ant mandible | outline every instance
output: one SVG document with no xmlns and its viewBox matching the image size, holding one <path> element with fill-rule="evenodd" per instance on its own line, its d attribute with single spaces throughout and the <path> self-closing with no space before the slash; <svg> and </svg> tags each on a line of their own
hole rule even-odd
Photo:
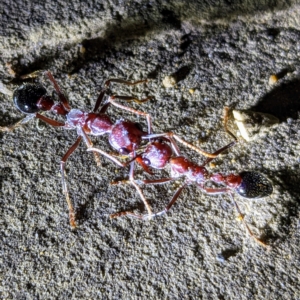
<svg viewBox="0 0 300 300">
<path fill-rule="evenodd" d="M 138 180 L 139 184 L 161 184 L 175 180 L 181 177 L 185 177 L 185 181 L 175 193 L 165 209 L 156 213 L 144 215 L 139 215 L 129 211 L 119 212 L 111 215 L 111 219 L 122 216 L 131 216 L 143 220 L 147 220 L 167 213 L 174 204 L 180 195 L 183 189 L 188 185 L 194 183 L 204 192 L 209 195 L 228 194 L 232 201 L 249 234 L 256 242 L 265 247 L 269 247 L 263 241 L 255 236 L 244 219 L 244 216 L 233 196 L 233 191 L 242 197 L 248 199 L 260 198 L 272 195 L 273 189 L 271 182 L 260 173 L 252 171 L 226 175 L 219 173 L 212 174 L 204 167 L 216 157 L 226 150 L 233 146 L 237 143 L 237 139 L 233 133 L 227 129 L 228 112 L 228 108 L 225 108 L 224 122 L 224 126 L 227 133 L 234 138 L 234 141 L 214 152 L 203 164 L 199 165 L 194 163 L 181 155 L 174 139 L 179 140 L 181 139 L 173 133 L 151 134 L 143 137 L 143 139 L 151 139 L 143 153 L 138 156 L 144 165 L 156 169 L 163 169 L 170 165 L 171 177 L 151 180 Z M 129 180 L 124 180 L 120 183 L 130 183 L 134 182 L 133 166 L 131 167 L 129 175 Z M 219 188 L 206 187 L 206 184 L 210 181 L 224 186 Z M 87 151 L 97 151 L 97 148 L 91 148 Z M 156 140 L 159 138 L 164 138 L 164 140 Z"/>
<path fill-rule="evenodd" d="M 35 117 L 52 126 L 60 127 L 64 129 L 77 129 L 78 138 L 68 150 L 62 158 L 60 164 L 63 192 L 65 195 L 69 210 L 69 217 L 71 228 L 76 228 L 76 223 L 75 212 L 69 194 L 65 177 L 65 165 L 67 160 L 83 140 L 88 148 L 92 147 L 92 143 L 88 135 L 97 136 L 108 134 L 110 145 L 122 155 L 132 155 L 140 145 L 143 136 L 151 133 L 151 118 L 149 114 L 122 105 L 116 102 L 116 99 L 141 103 L 148 101 L 151 97 L 141 100 L 131 96 L 120 96 L 114 95 L 109 97 L 107 101 L 100 107 L 111 83 L 119 83 L 131 86 L 147 82 L 147 80 L 142 80 L 134 82 L 130 82 L 119 79 L 110 79 L 105 82 L 105 85 L 99 95 L 92 112 L 87 112 L 77 109 L 72 109 L 67 98 L 64 94 L 50 71 L 38 71 L 22 77 L 23 79 L 36 77 L 41 74 L 45 75 L 51 82 L 59 98 L 59 102 L 55 103 L 54 99 L 48 94 L 46 89 L 41 83 L 26 83 L 17 88 L 13 94 L 14 105 L 23 113 L 28 115 L 24 119 L 11 126 L 0 127 L 0 131 L 11 131 L 20 126 L 25 124 Z M 146 117 L 148 127 L 148 131 L 144 132 L 139 124 L 126 120 L 118 120 L 114 124 L 106 113 L 106 111 L 110 104 L 119 108 L 132 113 Z M 38 113 L 42 111 L 49 111 L 57 115 L 65 116 L 67 120 L 65 123 L 54 120 Z M 131 162 L 124 163 L 104 151 L 100 150 L 101 154 L 107 157 L 123 168 Z M 100 165 L 99 153 L 94 152 L 97 164 Z M 147 202 L 144 202 L 150 215 L 152 212 Z"/>
</svg>

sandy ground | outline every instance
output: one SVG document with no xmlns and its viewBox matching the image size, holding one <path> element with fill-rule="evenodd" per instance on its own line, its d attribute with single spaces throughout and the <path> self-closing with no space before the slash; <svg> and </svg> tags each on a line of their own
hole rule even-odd
<svg viewBox="0 0 300 300">
<path fill-rule="evenodd" d="M 102 159 L 102 168 L 97 167 L 91 154 L 86 152 L 83 144 L 73 155 L 67 165 L 68 180 L 72 199 L 76 208 L 79 227 L 72 231 L 68 224 L 68 212 L 61 186 L 59 164 L 61 158 L 76 138 L 76 132 L 57 129 L 36 121 L 10 133 L 1 133 L 0 256 L 0 299 L 300 299 L 299 282 L 299 181 L 300 39 L 300 7 L 292 1 L 222 1 L 216 3 L 188 1 L 132 1 L 88 2 L 75 0 L 69 3 L 46 0 L 42 3 L 2 0 L 0 35 L 0 79 L 10 92 L 21 83 L 20 76 L 41 69 L 50 69 L 69 98 L 72 107 L 91 111 L 106 78 L 120 78 L 129 80 L 152 79 L 148 84 L 130 88 L 115 84 L 111 87 L 116 94 L 143 97 L 151 95 L 156 98 L 142 105 L 129 104 L 152 114 L 154 132 L 173 131 L 208 151 L 213 151 L 232 141 L 223 130 L 221 117 L 224 105 L 234 109 L 250 109 L 272 114 L 281 121 L 256 141 L 246 142 L 240 138 L 239 144 L 208 167 L 211 172 L 237 172 L 254 170 L 264 173 L 274 184 L 274 193 L 269 197 L 251 201 L 235 196 L 253 231 L 273 247 L 268 251 L 254 242 L 245 231 L 228 196 L 206 196 L 193 185 L 186 188 L 169 214 L 147 222 L 126 218 L 110 220 L 109 215 L 120 210 L 146 211 L 132 186 L 110 186 L 110 181 L 127 177 L 128 169 L 121 169 L 106 159 Z M 142 187 L 154 211 L 163 209 L 180 184 L 181 180 L 161 186 Z M 12 96 L 1 94 L 0 125 L 5 126 L 22 119 L 22 115 L 13 105 Z M 145 119 L 111 107 L 108 112 L 114 121 L 124 117 L 145 124 Z M 179 82 L 174 87 L 165 88 L 162 84 L 164 77 L 175 73 Z M 106 136 L 92 139 L 98 147 L 111 151 Z M 205 158 L 181 146 L 184 154 L 200 164 Z M 278 81 L 270 86 L 269 76 L 276 73 Z M 167 176 L 169 170 L 156 172 L 156 178 Z M 52 94 L 51 84 L 45 79 L 40 80 Z M 137 179 L 148 177 L 138 168 Z"/>
</svg>

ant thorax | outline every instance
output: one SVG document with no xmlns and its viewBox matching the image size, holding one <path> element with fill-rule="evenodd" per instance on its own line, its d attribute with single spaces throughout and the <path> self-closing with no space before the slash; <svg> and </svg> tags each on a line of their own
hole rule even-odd
<svg viewBox="0 0 300 300">
<path fill-rule="evenodd" d="M 179 156 L 178 157 L 174 157 L 170 159 L 169 164 L 170 162 L 171 172 L 171 177 L 175 177 L 175 178 L 179 177 L 184 176 L 189 172 L 190 161 L 188 161 L 185 157 Z"/>
<path fill-rule="evenodd" d="M 128 154 L 136 150 L 139 146 L 141 144 L 142 138 L 146 133 L 142 131 L 141 127 L 139 123 L 135 123 L 128 120 L 121 119 L 116 122 L 112 127 L 110 136 L 109 137 L 109 142 L 112 147 L 121 153 L 126 153 Z"/>
<path fill-rule="evenodd" d="M 201 183 L 208 179 L 208 174 L 209 174 L 205 167 L 197 165 L 185 158 L 181 156 L 177 157 L 175 157 L 170 160 L 172 177 L 186 176 L 188 180 L 192 182 Z"/>
<path fill-rule="evenodd" d="M 85 130 L 86 133 L 96 136 L 98 136 L 111 132 L 112 127 L 112 123 L 110 119 L 107 115 L 103 114 L 91 113 L 87 113 L 81 110 L 77 109 L 71 109 L 67 116 L 66 115 L 67 118 L 66 127 L 70 129 L 74 128 L 81 127 Z"/>
<path fill-rule="evenodd" d="M 66 126 L 69 128 L 75 128 L 78 126 L 83 127 L 86 122 L 87 117 L 88 113 L 83 112 L 82 110 L 76 109 L 71 109 L 69 113 L 68 113 L 66 117 L 67 117 Z"/>
<path fill-rule="evenodd" d="M 169 161 L 172 155 L 172 150 L 170 146 L 168 144 L 157 141 L 152 141 L 147 147 L 144 154 L 143 155 L 143 159 L 145 163 L 153 168 L 157 169 L 161 169 L 165 167 Z"/>
</svg>

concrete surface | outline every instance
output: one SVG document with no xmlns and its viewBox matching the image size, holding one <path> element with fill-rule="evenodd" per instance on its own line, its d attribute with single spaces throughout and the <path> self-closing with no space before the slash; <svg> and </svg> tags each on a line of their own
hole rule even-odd
<svg viewBox="0 0 300 300">
<path fill-rule="evenodd" d="M 10 91 L 21 83 L 20 76 L 42 68 L 51 70 L 68 96 L 73 107 L 91 109 L 105 80 L 112 77 L 133 80 L 152 78 L 148 85 L 132 88 L 116 85 L 112 88 L 117 94 L 153 95 L 156 99 L 143 105 L 131 105 L 152 114 L 155 132 L 173 131 L 208 151 L 213 151 L 230 142 L 222 127 L 221 116 L 224 105 L 237 109 L 250 109 L 272 114 L 280 119 L 280 123 L 261 139 L 247 143 L 241 140 L 235 148 L 215 161 L 212 172 L 239 172 L 245 170 L 257 170 L 269 177 L 275 186 L 273 196 L 250 202 L 236 197 L 253 231 L 273 247 L 268 251 L 255 243 L 247 234 L 227 196 L 207 196 L 191 185 L 185 190 L 169 214 L 146 223 L 128 218 L 110 220 L 109 215 L 116 211 L 128 209 L 144 212 L 144 207 L 131 186 L 109 186 L 110 181 L 126 177 L 128 172 L 103 159 L 101 168 L 97 168 L 92 156 L 82 145 L 70 159 L 67 168 L 71 196 L 77 211 L 79 227 L 73 232 L 68 225 L 68 214 L 60 182 L 59 161 L 76 137 L 76 132 L 52 128 L 36 121 L 10 133 L 1 133 L 0 260 L 0 299 L 300 299 L 299 282 L 299 162 L 300 6 L 294 1 L 135 1 L 20 1 L 2 0 L 0 19 L 0 79 Z M 162 186 L 147 186 L 144 191 L 155 212 L 162 209 L 173 195 L 180 181 Z M 1 94 L 0 125 L 5 126 L 19 120 L 23 116 L 13 105 L 11 97 Z M 116 109 L 109 109 L 112 119 L 128 118 L 145 124 L 143 119 Z M 179 81 L 175 88 L 163 88 L 162 83 L 165 76 L 176 74 Z M 109 151 L 107 137 L 93 139 L 98 146 Z M 186 155 L 201 163 L 203 157 L 181 147 Z M 278 81 L 270 86 L 269 79 L 272 74 L 278 75 Z M 136 178 L 145 178 L 145 174 L 139 168 Z M 52 85 L 42 80 L 50 91 Z M 158 179 L 167 172 L 157 172 Z"/>
</svg>

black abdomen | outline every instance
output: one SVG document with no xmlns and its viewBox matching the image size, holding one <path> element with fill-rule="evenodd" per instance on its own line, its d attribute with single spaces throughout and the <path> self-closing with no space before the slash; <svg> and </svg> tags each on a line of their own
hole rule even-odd
<svg viewBox="0 0 300 300">
<path fill-rule="evenodd" d="M 242 179 L 242 183 L 235 189 L 237 193 L 241 196 L 245 198 L 260 198 L 268 196 L 273 193 L 273 188 L 271 182 L 265 177 L 261 174 L 256 172 L 243 172 L 238 175 L 240 175 Z"/>
<path fill-rule="evenodd" d="M 24 84 L 16 89 L 13 94 L 13 100 L 15 105 L 21 112 L 29 114 L 38 112 L 40 110 L 37 106 L 37 104 L 41 97 L 42 97 L 47 94 L 47 92 L 45 88 L 40 84 L 32 84 L 26 83 L 28 84 Z"/>
</svg>

